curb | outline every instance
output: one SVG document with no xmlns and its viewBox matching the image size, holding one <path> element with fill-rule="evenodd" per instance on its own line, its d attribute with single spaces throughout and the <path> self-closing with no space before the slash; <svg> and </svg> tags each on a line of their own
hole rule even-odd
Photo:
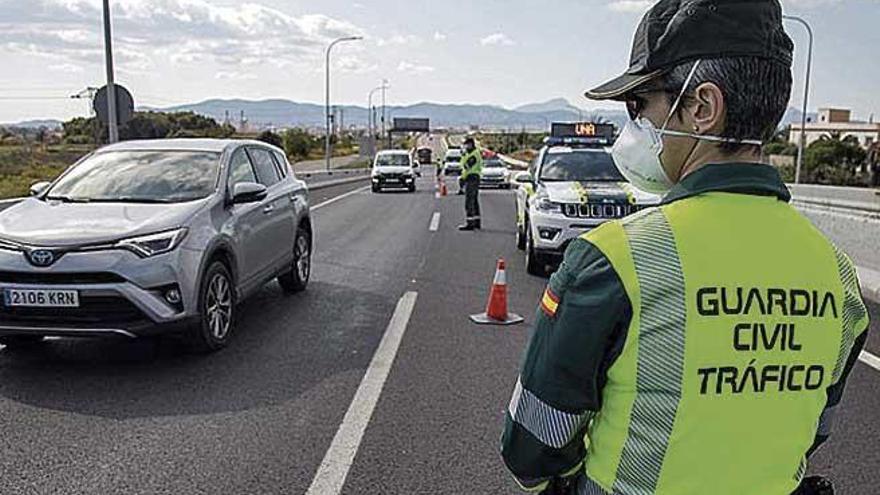
<svg viewBox="0 0 880 495">
<path fill-rule="evenodd" d="M 864 297 L 871 300 L 876 303 L 880 303 L 880 271 L 879 271 L 857 266 L 856 268 L 861 286 L 863 298 Z"/>
</svg>

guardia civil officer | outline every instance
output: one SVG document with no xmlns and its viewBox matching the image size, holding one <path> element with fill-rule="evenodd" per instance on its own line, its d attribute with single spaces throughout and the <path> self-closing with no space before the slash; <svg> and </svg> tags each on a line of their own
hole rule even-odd
<svg viewBox="0 0 880 495">
<path fill-rule="evenodd" d="M 479 199 L 479 188 L 483 165 L 482 152 L 477 147 L 473 137 L 466 137 L 463 143 L 463 153 L 460 160 L 461 168 L 461 185 L 465 192 L 465 201 L 466 223 L 459 226 L 459 230 L 468 231 L 477 229 L 481 229 L 481 221 Z"/>
<path fill-rule="evenodd" d="M 640 189 L 665 194 L 661 205 L 600 227 L 572 242 L 542 298 L 535 328 L 509 407 L 502 441 L 502 457 L 523 488 L 539 492 L 628 495 L 781 495 L 822 492 L 827 486 L 816 478 L 803 482 L 810 455 L 827 439 L 849 373 L 865 341 L 868 319 L 852 262 L 789 204 L 790 194 L 775 169 L 761 162 L 761 143 L 773 135 L 789 101 L 793 43 L 783 30 L 778 0 L 661 0 L 645 15 L 635 34 L 629 68 L 624 74 L 586 93 L 590 99 L 625 101 L 630 117 L 613 148 L 613 157 L 622 174 Z"/>
</svg>

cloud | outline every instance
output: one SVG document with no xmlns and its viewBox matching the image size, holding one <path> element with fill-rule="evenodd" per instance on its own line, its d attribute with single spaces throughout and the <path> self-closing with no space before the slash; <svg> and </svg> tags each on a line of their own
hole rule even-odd
<svg viewBox="0 0 880 495">
<path fill-rule="evenodd" d="M 435 68 L 431 66 L 408 62 L 409 61 L 401 61 L 397 69 L 400 72 L 424 74 L 430 73 L 435 71 Z"/>
<path fill-rule="evenodd" d="M 253 80 L 257 78 L 256 74 L 251 73 L 247 73 L 234 71 L 220 71 L 215 74 L 215 79 L 224 80 L 234 80 L 238 81 L 245 80 Z"/>
<path fill-rule="evenodd" d="M 378 65 L 369 63 L 354 55 L 335 55 L 333 61 L 334 69 L 344 72 L 359 74 L 371 72 L 378 70 Z"/>
<path fill-rule="evenodd" d="M 120 55 L 120 70 L 143 70 L 159 64 L 160 57 L 179 65 L 209 61 L 224 65 L 271 64 L 275 66 L 310 65 L 319 60 L 327 43 L 334 38 L 342 35 L 365 34 L 358 26 L 346 21 L 319 14 L 293 16 L 258 3 L 245 3 L 234 6 L 219 6 L 204 0 L 114 0 L 113 7 L 115 48 Z M 58 60 L 59 62 L 98 63 L 103 59 L 100 0 L 30 0 L 26 2 L 6 0 L 0 1 L 0 48 Z"/>
<path fill-rule="evenodd" d="M 85 70 L 80 66 L 74 64 L 66 63 L 60 63 L 58 64 L 53 64 L 48 66 L 48 70 L 52 71 L 66 73 L 81 73 Z"/>
<path fill-rule="evenodd" d="M 615 12 L 630 13 L 642 13 L 648 10 L 654 3 L 650 0 L 616 0 L 608 4 L 607 3 L 607 8 Z"/>
<path fill-rule="evenodd" d="M 409 34 L 404 35 L 398 34 L 388 38 L 379 38 L 376 42 L 377 46 L 402 45 L 415 45 L 421 43 L 421 38 L 415 35 Z"/>
<path fill-rule="evenodd" d="M 444 33 L 437 31 L 436 31 L 433 36 L 434 41 L 441 42 L 447 40 L 447 35 Z"/>
<path fill-rule="evenodd" d="M 484 46 L 512 46 L 516 43 L 511 39 L 504 33 L 494 33 L 480 39 L 480 44 Z"/>
</svg>

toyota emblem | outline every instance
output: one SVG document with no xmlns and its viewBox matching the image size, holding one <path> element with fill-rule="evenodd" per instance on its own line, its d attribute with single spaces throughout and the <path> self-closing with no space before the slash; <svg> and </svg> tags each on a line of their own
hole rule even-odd
<svg viewBox="0 0 880 495">
<path fill-rule="evenodd" d="M 53 251 L 45 249 L 36 249 L 38 250 L 33 250 L 28 253 L 28 258 L 31 264 L 38 267 L 47 267 L 52 265 L 56 260 L 56 256 Z"/>
</svg>

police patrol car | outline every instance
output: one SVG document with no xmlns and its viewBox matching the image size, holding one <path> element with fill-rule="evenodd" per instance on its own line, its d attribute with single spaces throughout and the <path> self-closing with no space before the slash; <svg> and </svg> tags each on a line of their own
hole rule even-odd
<svg viewBox="0 0 880 495">
<path fill-rule="evenodd" d="M 621 218 L 649 206 L 659 205 L 660 197 L 636 189 L 620 174 L 612 159 L 610 146 L 614 143 L 614 125 L 584 122 L 580 123 L 552 123 L 550 135 L 528 171 L 518 174 L 515 180 L 520 186 L 516 193 L 517 225 L 517 248 L 526 251 L 527 272 L 534 275 L 546 275 L 547 265 L 559 261 L 568 245 L 575 238 L 609 220 Z"/>
</svg>

